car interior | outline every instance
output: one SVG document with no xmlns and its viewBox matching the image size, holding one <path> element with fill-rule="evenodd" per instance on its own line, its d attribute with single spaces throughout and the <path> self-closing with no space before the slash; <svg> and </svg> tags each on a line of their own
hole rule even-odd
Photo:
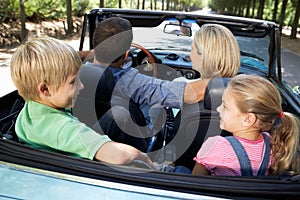
<svg viewBox="0 0 300 200">
<path fill-rule="evenodd" d="M 147 139 L 152 141 L 147 149 L 147 153 L 153 153 L 150 157 L 160 163 L 164 163 L 174 158 L 179 157 L 175 162 L 176 164 L 185 163 L 192 170 L 195 163 L 192 159 L 199 149 L 204 140 L 209 136 L 218 135 L 226 136 L 231 134 L 219 129 L 219 117 L 216 108 L 220 105 L 223 92 L 230 78 L 213 78 L 209 83 L 205 92 L 205 97 L 203 101 L 193 105 L 185 104 L 181 110 L 177 110 L 175 115 L 172 108 L 162 108 L 158 115 L 165 116 L 160 118 L 155 126 L 159 127 L 158 133 Z M 132 47 L 128 55 L 130 62 L 129 67 L 136 67 L 140 72 L 150 76 L 154 76 L 166 80 L 172 80 L 178 77 L 184 77 L 191 80 L 200 78 L 200 74 L 191 68 L 191 62 L 189 56 L 185 56 L 181 54 L 173 53 L 172 50 L 165 52 L 158 48 L 152 49 L 146 49 L 142 46 L 132 42 Z M 80 115 L 76 115 L 79 119 L 91 127 L 95 124 L 104 113 L 109 110 L 112 106 L 107 99 L 102 100 L 96 99 L 94 95 L 97 84 L 103 72 L 97 68 L 89 67 L 81 74 L 81 78 L 85 80 L 85 90 L 81 91 L 84 93 L 78 100 L 81 106 L 75 107 L 72 113 L 80 113 Z M 1 117 L 0 122 L 3 126 L 1 128 L 2 138 L 18 141 L 14 129 L 14 122 L 24 103 L 21 97 L 19 97 L 17 91 L 8 95 L 3 99 L 13 99 L 9 103 L 14 103 L 1 108 L 6 111 L 1 113 Z M 111 13 L 101 15 L 96 12 L 91 11 L 85 18 L 85 24 L 90 28 L 89 33 L 89 41 L 90 49 L 92 49 L 92 36 L 97 20 L 111 16 Z M 242 60 L 241 64 L 240 73 L 252 74 L 254 73 L 267 78 L 267 72 L 256 69 L 252 63 L 247 60 Z M 180 26 L 178 21 L 164 25 L 163 33 L 172 34 L 172 29 L 184 28 L 189 30 L 187 35 L 182 34 L 182 36 L 191 36 L 192 31 L 191 27 L 180 21 Z M 82 38 L 78 52 L 84 62 L 92 62 L 93 58 L 93 51 L 90 50 L 82 51 L 84 38 Z M 135 103 L 130 100 L 129 107 L 133 120 L 135 117 L 142 118 L 143 114 Z M 158 25 L 164 21 L 167 17 L 162 19 L 158 18 L 150 22 L 150 18 L 146 17 L 142 19 L 149 22 L 149 27 Z M 145 26 L 129 14 L 123 16 L 130 20 L 133 25 L 138 27 Z M 241 24 L 241 30 L 235 28 L 230 24 L 221 21 L 237 35 L 243 35 L 242 30 L 243 26 Z M 259 60 L 263 59 L 242 51 L 241 56 L 245 55 Z M 203 20 L 196 23 L 200 26 L 206 23 L 212 23 L 212 21 L 207 20 Z M 118 99 L 116 104 L 125 105 L 127 101 L 122 102 L 122 98 L 116 98 Z M 111 79 L 101 80 L 108 85 L 113 85 Z M 261 37 L 266 35 L 262 32 L 254 33 Z M 150 70 L 145 70 L 149 63 L 152 63 Z M 176 141 L 184 142 L 184 145 L 175 143 Z M 88 27 L 84 26 L 82 36 Z M 189 146 L 188 151 L 181 146 Z M 270 52 L 271 57 L 276 52 Z M 282 107 L 289 107 L 287 104 Z M 6 110 L 6 108 L 11 108 L 11 110 Z M 171 147 L 171 150 L 166 149 Z"/>
<path fill-rule="evenodd" d="M 159 115 L 161 116 L 155 125 L 160 130 L 152 137 L 146 139 L 152 142 L 146 151 L 158 167 L 159 172 L 145 173 L 152 170 L 148 165 L 140 161 L 136 161 L 127 166 L 114 166 L 99 162 L 76 158 L 66 155 L 34 149 L 26 145 L 19 143 L 14 127 L 18 115 L 25 103 L 22 97 L 18 96 L 18 91 L 12 92 L 1 98 L 0 111 L 0 150 L 6 153 L 2 155 L 4 160 L 20 163 L 35 167 L 76 175 L 113 181 L 118 177 L 119 182 L 130 181 L 134 184 L 145 186 L 147 181 L 157 187 L 168 187 L 196 194 L 200 187 L 203 192 L 208 194 L 217 189 L 221 192 L 232 196 L 236 192 L 248 194 L 247 187 L 252 187 L 253 191 L 251 191 L 248 197 L 259 195 L 263 197 L 270 186 L 293 193 L 299 189 L 298 185 L 281 184 L 289 181 L 300 183 L 300 176 L 292 176 L 287 173 L 280 176 L 252 177 L 204 177 L 200 179 L 196 176 L 170 173 L 164 170 L 164 166 L 175 163 L 177 165 L 185 164 L 189 169 L 193 169 L 195 162 L 193 158 L 207 137 L 218 135 L 225 137 L 232 134 L 219 128 L 219 113 L 215 110 L 221 103 L 223 93 L 230 79 L 218 77 L 210 80 L 205 91 L 204 100 L 196 104 L 185 104 L 181 110 L 176 110 L 166 107 L 160 108 Z M 169 80 L 183 76 L 188 79 L 195 79 L 200 78 L 200 74 L 191 68 L 190 57 L 171 52 L 163 52 L 159 49 L 146 49 L 138 44 L 133 44 L 129 56 L 131 60 L 130 67 L 135 67 L 142 73 L 162 79 Z M 91 128 L 106 111 L 110 109 L 112 105 L 106 101 L 98 101 L 94 96 L 97 85 L 103 71 L 90 67 L 82 75 L 86 82 L 83 98 L 78 99 L 82 107 L 74 107 L 73 112 L 83 114 L 76 116 Z M 278 72 L 257 69 L 252 62 L 245 58 L 241 63 L 240 74 L 256 74 L 268 78 Z M 84 21 L 89 26 L 83 27 L 82 35 L 86 35 L 87 29 L 94 30 L 98 19 L 113 16 L 110 12 L 104 14 L 95 10 L 86 15 Z M 157 16 L 148 16 L 143 19 L 134 21 L 135 17 L 125 12 L 124 17 L 128 18 L 137 27 L 147 24 L 151 27 L 159 24 L 164 20 Z M 81 38 L 80 45 L 78 52 L 84 62 L 93 60 L 92 46 L 92 30 L 89 35 L 89 50 L 83 50 L 83 42 L 86 38 Z M 125 106 L 135 118 L 143 115 L 135 103 L 131 102 Z M 221 20 L 219 23 L 223 23 L 238 35 L 243 35 L 244 25 L 240 25 L 239 29 L 227 22 L 227 24 Z M 284 95 L 282 105 L 284 110 L 293 112 L 293 108 Z M 249 28 L 249 32 L 265 37 L 264 32 Z M 270 52 L 269 63 L 275 62 L 276 52 Z M 117 98 L 115 103 L 123 105 L 129 102 Z M 198 25 L 214 22 L 207 19 L 203 19 Z M 145 69 L 149 63 L 155 63 L 150 70 Z M 241 52 L 242 56 L 254 57 L 245 52 Z M 215 186 L 211 189 L 207 188 L 207 182 Z M 192 33 L 189 26 L 182 26 L 189 29 L 188 37 Z M 269 196 L 274 197 L 273 191 L 268 191 Z M 230 181 L 231 186 L 226 186 L 226 181 Z M 111 80 L 102 80 L 109 84 Z M 139 172 L 133 176 L 132 171 Z M 183 180 L 185 184 L 177 184 Z M 127 173 L 120 173 L 120 169 Z M 259 61 L 262 58 L 254 58 Z M 115 14 L 121 17 L 122 14 Z M 143 181 L 139 176 L 140 172 Z M 274 43 L 276 39 L 272 38 Z"/>
</svg>

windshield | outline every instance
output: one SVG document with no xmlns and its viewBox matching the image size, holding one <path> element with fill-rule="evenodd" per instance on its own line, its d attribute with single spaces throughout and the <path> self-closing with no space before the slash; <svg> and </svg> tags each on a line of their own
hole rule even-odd
<svg viewBox="0 0 300 200">
<path fill-rule="evenodd" d="M 163 28 L 162 30 L 160 26 L 155 28 L 134 28 L 133 31 L 134 36 L 133 37 L 133 42 L 141 45 L 148 49 L 152 50 L 159 49 L 163 50 L 164 49 L 166 50 L 172 48 L 170 49 L 181 51 L 188 53 L 191 49 L 192 37 L 183 36 L 179 36 L 170 34 L 163 33 Z"/>
<path fill-rule="evenodd" d="M 195 32 L 200 28 L 195 20 L 185 20 L 180 23 L 177 19 L 167 19 L 160 24 L 156 27 L 133 27 L 133 43 L 136 43 L 153 52 L 166 52 L 179 54 L 188 59 L 191 48 L 191 46 Z M 241 64 L 251 68 L 259 69 L 259 70 L 268 73 L 269 55 L 268 51 L 269 47 L 270 39 L 268 35 L 264 37 L 256 37 L 236 36 L 240 48 L 241 56 Z M 87 33 L 84 44 L 83 49 L 89 49 L 88 33 Z M 189 28 L 190 32 L 186 34 L 182 32 L 182 28 Z M 155 55 L 159 57 L 159 53 Z M 166 23 L 168 25 L 166 28 Z"/>
<path fill-rule="evenodd" d="M 270 40 L 269 36 L 267 36 L 263 38 L 256 38 L 246 37 L 236 36 L 240 49 L 241 53 L 241 63 L 247 63 L 251 64 L 265 71 L 269 70 L 268 69 L 269 59 L 269 55 L 268 51 Z"/>
<path fill-rule="evenodd" d="M 168 33 L 164 32 L 165 24 L 175 23 L 171 20 L 167 20 L 156 27 L 133 27 L 133 42 L 141 45 L 150 50 L 171 50 L 180 53 L 188 55 L 191 49 L 191 45 L 195 33 L 200 27 L 194 22 L 196 21 L 189 20 L 189 25 L 187 25 L 191 27 L 191 36 L 186 36 L 181 34 L 177 34 L 180 30 L 180 26 L 174 26 L 173 34 L 170 30 L 169 31 L 170 27 L 168 27 Z M 249 66 L 254 67 L 266 72 L 268 71 L 269 57 L 268 51 L 270 40 L 268 35 L 262 38 L 257 38 L 241 36 L 236 36 L 240 48 L 241 54 L 241 63 Z"/>
<path fill-rule="evenodd" d="M 174 50 L 182 51 L 186 53 L 189 53 L 191 49 L 191 44 L 193 39 L 194 33 L 192 33 L 194 31 L 198 30 L 199 26 L 195 23 L 192 25 L 197 26 L 192 28 L 191 37 L 187 36 L 183 34 L 180 34 L 180 29 L 182 28 L 178 25 L 179 23 L 180 22 L 170 19 L 163 21 L 159 26 L 155 27 L 139 28 L 133 28 L 133 42 L 141 45 L 147 48 L 154 49 L 166 49 L 166 50 L 171 48 Z M 171 24 L 174 26 L 170 26 L 168 30 L 169 30 L 167 34 L 164 30 L 166 24 Z M 191 27 L 191 25 L 193 24 L 189 23 Z"/>
</svg>

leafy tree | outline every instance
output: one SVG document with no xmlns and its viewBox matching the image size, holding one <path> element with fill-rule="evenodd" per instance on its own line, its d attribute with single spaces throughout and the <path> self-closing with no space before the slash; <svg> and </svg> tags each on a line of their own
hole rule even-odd
<svg viewBox="0 0 300 200">
<path fill-rule="evenodd" d="M 26 17 L 24 3 L 25 0 L 19 0 L 20 4 L 20 14 L 21 28 L 20 37 L 21 41 L 25 40 L 27 34 L 25 22 L 26 22 Z"/>
<path fill-rule="evenodd" d="M 1 0 L 0 3 L 0 20 L 4 22 L 10 20 L 10 19 L 13 20 L 19 19 L 20 15 L 20 0 Z"/>
<path fill-rule="evenodd" d="M 72 12 L 72 0 L 66 0 L 66 4 L 67 16 L 67 23 L 68 27 L 67 30 L 67 34 L 72 34 L 73 32 L 73 27 Z"/>
<path fill-rule="evenodd" d="M 170 10 L 170 0 L 167 0 L 166 5 L 166 10 Z"/>
<path fill-rule="evenodd" d="M 253 0 L 252 9 L 252 15 L 251 15 L 253 19 L 254 16 L 256 3 L 256 0 Z"/>
<path fill-rule="evenodd" d="M 65 0 L 29 0 L 31 1 L 26 1 L 24 5 L 25 6 L 26 16 L 27 20 L 31 21 L 38 22 L 48 19 L 58 19 L 66 16 L 66 4 Z"/>
<path fill-rule="evenodd" d="M 83 16 L 86 12 L 89 8 L 90 10 L 89 6 L 95 7 L 93 6 L 95 5 L 90 4 L 90 0 L 73 0 L 72 3 L 73 7 L 72 5 L 72 11 L 75 17 L 76 16 Z"/>
<path fill-rule="evenodd" d="M 165 4 L 165 0 L 162 0 L 162 6 L 161 10 L 164 10 Z"/>
<path fill-rule="evenodd" d="M 104 6 L 104 0 L 100 0 L 99 6 L 100 8 L 104 8 L 105 4 Z"/>
<path fill-rule="evenodd" d="M 258 19 L 262 19 L 264 10 L 265 0 L 259 0 L 259 4 L 257 16 Z"/>
<path fill-rule="evenodd" d="M 214 11 L 221 14 L 237 15 L 249 17 L 255 18 L 254 17 L 273 21 L 279 23 L 281 32 L 283 25 L 292 25 L 293 28 L 299 26 L 299 17 L 296 15 L 300 15 L 296 12 L 298 8 L 298 4 L 297 4 L 299 0 L 290 0 L 292 1 L 284 0 L 281 1 L 277 0 L 225 0 L 227 1 L 221 0 L 209 0 L 209 7 Z M 278 13 L 278 9 L 280 9 L 280 13 Z"/>
<path fill-rule="evenodd" d="M 292 25 L 292 29 L 291 33 L 290 38 L 295 39 L 296 39 L 297 33 L 297 29 L 299 24 L 300 8 L 300 0 L 298 0 L 296 8 L 296 10 L 294 18 Z"/>
<path fill-rule="evenodd" d="M 278 8 L 279 0 L 275 0 L 274 3 L 273 13 L 272 17 L 272 21 L 275 21 L 273 22 L 277 21 L 277 12 Z"/>
<path fill-rule="evenodd" d="M 250 12 L 251 4 L 251 0 L 247 0 L 246 13 L 246 17 L 250 17 Z"/>
<path fill-rule="evenodd" d="M 105 7 L 117 8 L 118 6 L 119 0 L 110 0 L 108 1 L 109 0 L 105 1 Z"/>
<path fill-rule="evenodd" d="M 155 10 L 161 7 L 162 10 L 182 10 L 189 11 L 197 9 L 202 6 L 203 0 L 120 0 L 0 0 L 0 21 L 16 20 L 20 20 L 24 25 L 26 20 L 29 21 L 39 22 L 43 20 L 67 18 L 68 27 L 71 27 L 72 22 L 68 20 L 73 18 L 70 16 L 81 16 L 89 9 L 100 6 L 101 7 L 127 7 L 141 9 L 149 9 L 146 7 L 150 4 L 150 8 Z M 293 36 L 297 34 L 297 28 L 299 25 L 299 0 L 281 0 L 283 1 L 275 0 L 207 0 L 204 2 L 208 2 L 211 9 L 221 14 L 226 14 L 250 17 L 256 17 L 274 21 L 279 23 L 281 32 L 283 25 L 291 25 L 293 28 L 292 32 Z M 25 24 L 22 28 L 26 30 Z M 73 7 L 70 11 L 68 7 Z M 72 1 L 71 5 L 66 3 L 71 2 Z M 281 8 L 280 12 L 277 11 Z M 159 6 L 156 4 L 160 3 Z M 23 16 L 21 20 L 21 15 Z"/>
<path fill-rule="evenodd" d="M 281 11 L 280 16 L 280 22 L 279 24 L 280 28 L 279 26 L 280 32 L 281 34 L 282 30 L 282 29 L 284 25 L 285 14 L 288 1 L 289 0 L 283 0 L 282 3 Z"/>
<path fill-rule="evenodd" d="M 154 9 L 157 10 L 157 0 L 154 0 Z"/>
</svg>

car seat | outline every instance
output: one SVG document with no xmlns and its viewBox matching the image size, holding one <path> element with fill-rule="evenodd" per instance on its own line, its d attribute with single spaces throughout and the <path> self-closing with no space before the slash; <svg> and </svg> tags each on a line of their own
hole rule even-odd
<svg viewBox="0 0 300 200">
<path fill-rule="evenodd" d="M 180 165 L 185 166 L 192 170 L 195 164 L 194 158 L 205 140 L 209 137 L 220 135 L 225 136 L 231 134 L 219 128 L 219 120 L 220 122 L 219 113 L 215 110 L 222 103 L 222 96 L 226 87 L 230 80 L 230 78 L 224 78 L 218 77 L 210 80 L 207 86 L 205 91 L 204 100 L 196 104 L 185 104 L 179 113 L 175 116 L 175 130 L 178 130 L 174 139 L 174 141 L 176 148 L 176 153 L 178 158 L 175 162 L 176 166 Z"/>
<path fill-rule="evenodd" d="M 130 99 L 126 99 L 123 97 L 112 94 L 115 86 L 115 80 L 111 71 L 104 67 L 99 66 L 92 63 L 84 64 L 79 73 L 79 77 L 84 86 L 84 89 L 80 91 L 80 93 L 77 98 L 75 105 L 73 108 L 73 115 L 75 116 L 82 122 L 96 131 L 101 133 L 105 132 L 104 133 L 112 137 L 114 136 L 109 134 L 118 134 L 116 133 L 112 133 L 108 127 L 103 127 L 103 122 L 100 124 L 100 120 L 104 115 L 114 121 L 113 115 L 108 114 L 113 106 L 122 106 L 124 111 L 127 110 L 130 114 L 131 119 L 138 125 L 142 127 L 146 126 L 146 122 L 143 114 L 139 107 L 139 105 Z M 121 130 L 122 129 L 117 127 L 118 133 L 124 134 L 124 138 L 130 138 L 130 135 Z M 138 148 L 141 150 L 146 151 L 147 147 L 146 145 L 144 148 Z M 140 143 L 144 143 L 145 137 L 142 137 Z M 117 117 L 126 116 L 120 113 L 121 115 Z M 127 143 L 125 141 L 116 141 L 120 142 Z M 135 147 L 141 146 L 139 143 Z M 101 127 L 97 126 L 98 125 L 102 125 Z M 116 139 L 115 137 L 110 139 Z M 132 142 L 130 140 L 132 147 Z"/>
<path fill-rule="evenodd" d="M 10 140 L 18 142 L 18 138 L 15 131 L 15 125 L 17 117 L 22 109 L 25 103 L 24 99 L 19 95 L 17 90 L 14 91 L 8 94 L 3 97 L 1 97 L 0 108 L 0 138 L 8 140 Z"/>
</svg>

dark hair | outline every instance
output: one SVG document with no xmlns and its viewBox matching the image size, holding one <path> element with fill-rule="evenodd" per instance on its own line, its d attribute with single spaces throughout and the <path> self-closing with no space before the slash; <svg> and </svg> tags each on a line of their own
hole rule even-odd
<svg viewBox="0 0 300 200">
<path fill-rule="evenodd" d="M 107 63 L 107 64 L 111 63 L 118 58 L 126 53 L 126 52 L 130 47 L 133 38 L 132 31 L 132 27 L 129 21 L 123 18 L 117 17 L 113 17 L 111 18 L 105 19 L 100 22 L 96 28 L 94 32 L 93 39 L 93 43 L 96 60 L 102 63 Z"/>
</svg>

